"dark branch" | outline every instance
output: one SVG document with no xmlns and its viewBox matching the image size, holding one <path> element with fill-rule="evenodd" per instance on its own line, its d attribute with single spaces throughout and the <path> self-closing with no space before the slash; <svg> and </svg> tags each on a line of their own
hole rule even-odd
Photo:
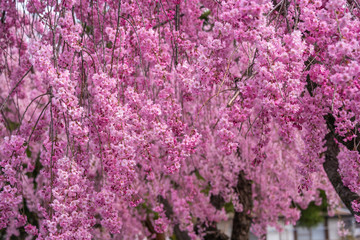
<svg viewBox="0 0 360 240">
<path fill-rule="evenodd" d="M 334 133 L 334 127 L 335 119 L 330 113 L 324 117 L 326 121 L 329 131 L 325 138 L 326 141 L 325 146 L 328 148 L 325 152 L 325 161 L 323 165 L 329 179 L 337 193 L 345 205 L 350 211 L 354 215 L 355 213 L 352 208 L 351 203 L 352 201 L 360 199 L 360 198 L 356 193 L 352 192 L 349 188 L 344 185 L 338 170 L 339 165 L 338 161 L 337 156 L 340 150 L 339 149 L 338 143 L 336 143 L 335 139 L 341 143 L 345 146 L 350 150 L 354 150 L 355 146 L 353 141 L 344 142 L 342 137 Z M 359 138 L 359 135 L 356 137 Z"/>
<path fill-rule="evenodd" d="M 252 196 L 252 184 L 250 180 L 246 179 L 245 174 L 242 170 L 239 174 L 236 189 L 235 189 L 238 194 L 239 201 L 243 206 L 243 211 L 239 212 L 235 211 L 233 223 L 232 233 L 231 240 L 248 240 L 249 238 L 250 228 L 252 220 L 250 213 L 252 209 L 253 205 Z"/>
<path fill-rule="evenodd" d="M 325 161 L 323 164 L 324 169 L 332 185 L 342 201 L 352 214 L 355 215 L 355 213 L 351 206 L 351 202 L 360 198 L 356 193 L 352 192 L 349 188 L 344 185 L 341 177 L 338 171 L 339 165 L 338 161 L 337 156 L 340 150 L 337 142 L 342 144 L 351 151 L 356 150 L 360 151 L 356 146 L 354 141 L 349 141 L 345 142 L 344 138 L 335 133 L 335 119 L 333 115 L 329 113 L 324 118 L 326 122 L 329 133 L 325 137 L 326 142 L 325 145 L 326 149 L 325 154 Z M 312 81 L 308 75 L 307 77 L 307 88 L 311 96 L 313 96 L 313 91 L 318 85 Z M 359 142 L 360 137 L 357 133 L 356 142 Z M 335 138 L 337 141 L 336 143 Z"/>
<path fill-rule="evenodd" d="M 15 90 L 20 84 L 23 80 L 28 74 L 32 69 L 33 67 L 31 66 L 27 71 L 16 84 L 10 92 L 2 104 L 0 108 L 0 112 L 2 111 L 6 104 L 8 100 L 11 96 L 12 94 Z"/>
</svg>

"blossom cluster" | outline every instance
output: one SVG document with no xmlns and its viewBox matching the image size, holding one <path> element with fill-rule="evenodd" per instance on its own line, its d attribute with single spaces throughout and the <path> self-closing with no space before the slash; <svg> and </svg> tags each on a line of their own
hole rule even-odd
<svg viewBox="0 0 360 240">
<path fill-rule="evenodd" d="M 0 1 L 0 238 L 9 239 L 13 237 L 47 239 L 140 239 L 146 237 L 186 234 L 192 239 L 204 238 L 216 223 L 227 219 L 229 211 L 245 214 L 252 219 L 252 231 L 262 237 L 268 225 L 280 227 L 276 222 L 283 217 L 287 223 L 296 223 L 301 211 L 293 206 L 304 208 L 312 201 L 319 202 L 319 189 L 325 190 L 330 203 L 329 212 L 338 205 L 338 199 L 323 168 L 326 136 L 330 132 L 344 143 L 355 142 L 352 150 L 341 147 L 338 155 L 339 173 L 345 186 L 355 193 L 360 193 L 358 138 L 360 90 L 360 46 L 359 41 L 360 11 L 354 1 L 338 0 L 293 1 L 247 0 L 158 0 L 114 1 L 110 0 L 16 1 Z M 240 174 L 251 184 L 251 210 L 242 200 L 245 196 L 237 187 Z M 324 116 L 335 118 L 331 127 Z M 359 212 L 358 202 L 353 202 L 354 211 Z M 221 207 L 214 203 L 214 198 L 221 199 Z"/>
</svg>

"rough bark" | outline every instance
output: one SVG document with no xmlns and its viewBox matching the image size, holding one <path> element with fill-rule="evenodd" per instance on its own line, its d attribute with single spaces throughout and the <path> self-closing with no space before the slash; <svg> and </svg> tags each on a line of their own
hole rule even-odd
<svg viewBox="0 0 360 240">
<path fill-rule="evenodd" d="M 325 161 L 323 164 L 324 169 L 332 185 L 342 201 L 351 213 L 354 215 L 356 215 L 351 206 L 351 202 L 355 200 L 359 200 L 360 198 L 356 193 L 354 193 L 347 187 L 343 183 L 341 177 L 338 171 L 339 165 L 337 157 L 339 150 L 338 142 L 342 144 L 348 149 L 352 151 L 356 150 L 360 152 L 360 148 L 355 144 L 360 142 L 360 134 L 358 133 L 355 141 L 344 141 L 344 138 L 335 133 L 335 119 L 333 115 L 329 113 L 324 118 L 326 122 L 329 133 L 325 137 L 325 145 L 326 149 L 325 154 Z M 307 74 L 307 83 L 306 87 L 312 97 L 314 89 L 318 87 L 318 85 L 312 81 Z M 310 66 L 310 59 L 304 63 L 308 66 Z"/>
<path fill-rule="evenodd" d="M 243 205 L 243 212 L 235 212 L 233 223 L 232 233 L 231 240 L 248 240 L 249 238 L 250 228 L 252 219 L 250 215 L 253 206 L 252 197 L 252 186 L 251 181 L 245 178 L 245 172 L 240 172 L 237 183 L 236 190 L 238 194 L 240 203 Z"/>
<path fill-rule="evenodd" d="M 335 139 L 339 142 L 345 146 L 350 150 L 358 150 L 355 145 L 353 141 L 349 142 L 344 142 L 343 138 L 334 133 L 334 126 L 335 118 L 329 113 L 325 118 L 329 131 L 325 138 L 326 142 L 325 144 L 326 148 L 325 155 L 325 161 L 323 165 L 329 179 L 335 190 L 345 205 L 350 211 L 354 215 L 355 213 L 350 205 L 352 201 L 360 199 L 358 195 L 354 193 L 347 187 L 343 183 L 340 175 L 338 171 L 339 164 L 338 161 L 337 156 L 339 152 L 339 148 L 338 144 Z"/>
<path fill-rule="evenodd" d="M 217 210 L 221 210 L 224 206 L 225 202 L 224 198 L 220 195 L 211 195 L 210 198 L 210 202 Z"/>
</svg>

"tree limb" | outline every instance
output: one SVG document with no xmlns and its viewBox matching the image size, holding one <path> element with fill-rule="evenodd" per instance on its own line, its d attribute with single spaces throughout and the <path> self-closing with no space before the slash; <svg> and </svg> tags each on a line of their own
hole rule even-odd
<svg viewBox="0 0 360 240">
<path fill-rule="evenodd" d="M 337 142 L 341 143 L 347 148 L 352 151 L 356 150 L 360 152 L 354 141 L 344 141 L 344 138 L 335 133 L 335 119 L 333 115 L 329 113 L 324 117 L 329 133 L 325 137 L 326 142 L 325 145 L 326 149 L 325 154 L 325 161 L 323 164 L 324 169 L 332 185 L 342 201 L 351 213 L 355 216 L 355 213 L 351 205 L 352 201 L 360 199 L 360 196 L 353 192 L 347 187 L 343 183 L 342 179 L 338 171 L 339 165 L 338 161 L 337 156 L 340 151 L 339 147 Z M 312 81 L 308 74 L 307 79 L 307 89 L 312 97 L 313 95 L 313 91 L 318 85 Z M 360 138 L 360 134 L 357 134 L 356 141 L 359 142 Z"/>
<path fill-rule="evenodd" d="M 345 146 L 350 150 L 356 149 L 356 147 L 352 141 L 344 142 L 343 138 L 338 135 L 334 133 L 334 127 L 335 119 L 330 113 L 324 117 L 329 130 L 329 132 L 325 137 L 326 142 L 325 145 L 327 148 L 325 152 L 325 161 L 323 165 L 325 171 L 327 175 L 335 190 L 345 205 L 354 216 L 355 213 L 351 205 L 352 201 L 360 199 L 359 195 L 353 192 L 347 187 L 344 185 L 340 175 L 338 171 L 339 165 L 338 161 L 337 156 L 340 150 L 339 149 L 338 143 L 336 143 L 335 139 L 341 143 Z M 356 137 L 359 138 L 359 136 Z"/>
<path fill-rule="evenodd" d="M 239 212 L 235 211 L 233 222 L 233 226 L 232 231 L 231 240 L 248 240 L 249 238 L 250 228 L 252 220 L 250 213 L 252 209 L 253 205 L 252 196 L 252 185 L 251 181 L 245 178 L 245 174 L 242 170 L 239 174 L 236 189 L 240 202 L 243 206 L 243 211 Z"/>
<path fill-rule="evenodd" d="M 323 165 L 329 179 L 335 190 L 345 205 L 354 216 L 355 213 L 351 206 L 351 202 L 355 200 L 359 199 L 359 196 L 351 191 L 348 187 L 344 186 L 340 175 L 338 172 L 338 161 L 337 156 L 339 152 L 339 148 L 337 144 L 334 139 L 334 134 L 331 132 L 325 136 L 326 142 L 325 147 L 326 145 L 327 149 L 325 153 L 325 161 Z"/>
</svg>

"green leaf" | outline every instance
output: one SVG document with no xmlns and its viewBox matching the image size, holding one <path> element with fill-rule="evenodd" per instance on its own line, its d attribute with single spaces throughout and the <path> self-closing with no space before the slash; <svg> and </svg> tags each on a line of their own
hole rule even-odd
<svg viewBox="0 0 360 240">
<path fill-rule="evenodd" d="M 204 177 L 200 174 L 198 170 L 195 170 L 195 174 L 198 180 L 202 180 L 205 181 Z"/>
<path fill-rule="evenodd" d="M 27 157 L 30 158 L 31 158 L 32 154 L 32 153 L 29 147 L 27 147 L 25 152 L 26 152 Z"/>
<path fill-rule="evenodd" d="M 111 41 L 109 41 L 106 43 L 106 47 L 110 49 L 112 48 L 113 44 Z"/>
<path fill-rule="evenodd" d="M 93 26 L 91 26 L 87 25 L 85 29 L 85 33 L 87 33 L 89 35 L 93 35 L 94 30 Z"/>
<path fill-rule="evenodd" d="M 209 16 L 211 13 L 211 11 L 209 10 L 205 10 L 207 11 L 204 11 L 200 17 L 199 18 L 199 19 L 207 21 Z"/>
<path fill-rule="evenodd" d="M 14 122 L 10 120 L 8 120 L 8 128 L 11 132 L 12 131 L 16 130 L 19 126 L 20 124 L 16 122 Z"/>
<path fill-rule="evenodd" d="M 137 209 L 147 209 L 148 208 L 145 202 L 144 202 L 140 204 L 135 207 Z"/>
<path fill-rule="evenodd" d="M 301 209 L 300 207 L 301 212 L 301 216 L 299 220 L 298 221 L 298 225 L 301 226 L 306 227 L 308 228 L 313 227 L 324 221 L 324 215 L 326 214 L 328 205 L 326 196 L 325 191 L 321 190 L 320 191 L 320 197 L 322 198 L 322 202 L 320 206 L 316 205 L 314 201 L 311 202 L 306 209 Z"/>
<path fill-rule="evenodd" d="M 232 201 L 229 202 L 224 204 L 224 206 L 226 213 L 234 213 L 235 212 L 234 207 Z"/>
<path fill-rule="evenodd" d="M 211 187 L 209 183 L 205 188 L 200 191 L 201 192 L 205 194 L 205 195 L 209 195 L 209 193 L 211 189 Z"/>
</svg>

